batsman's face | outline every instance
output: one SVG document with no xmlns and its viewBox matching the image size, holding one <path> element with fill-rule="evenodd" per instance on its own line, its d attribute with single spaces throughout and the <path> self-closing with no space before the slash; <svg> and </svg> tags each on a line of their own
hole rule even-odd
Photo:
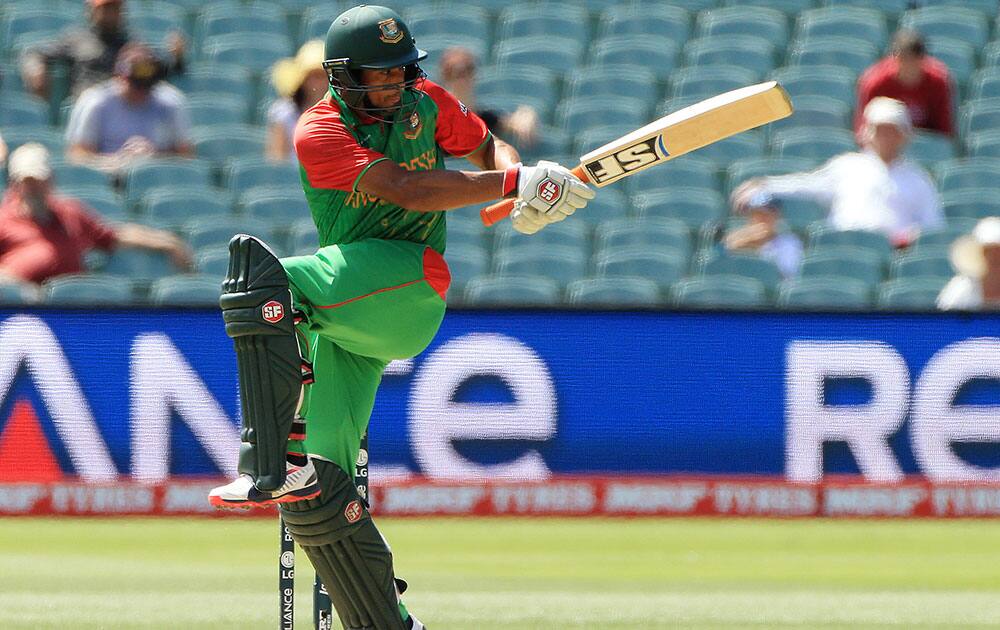
<svg viewBox="0 0 1000 630">
<path fill-rule="evenodd" d="M 386 85 L 386 89 L 374 89 L 367 94 L 369 100 L 374 108 L 385 109 L 396 106 L 401 102 L 401 88 L 405 75 L 402 66 L 385 70 L 377 70 L 363 69 L 361 77 L 364 85 L 376 88 Z"/>
</svg>

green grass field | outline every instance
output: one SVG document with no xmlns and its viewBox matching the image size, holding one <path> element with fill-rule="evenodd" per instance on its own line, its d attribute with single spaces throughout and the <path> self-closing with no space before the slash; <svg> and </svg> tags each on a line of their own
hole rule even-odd
<svg viewBox="0 0 1000 630">
<path fill-rule="evenodd" d="M 394 547 L 398 573 L 410 581 L 407 605 L 433 630 L 607 628 L 1000 628 L 1000 523 L 994 521 L 654 520 L 543 519 L 426 520 L 384 519 L 380 525 Z M 277 628 L 277 522 L 257 519 L 7 519 L 0 522 L 0 629 L 75 628 L 261 628 Z M 300 553 L 296 614 L 298 629 L 311 627 L 311 569 Z"/>
</svg>

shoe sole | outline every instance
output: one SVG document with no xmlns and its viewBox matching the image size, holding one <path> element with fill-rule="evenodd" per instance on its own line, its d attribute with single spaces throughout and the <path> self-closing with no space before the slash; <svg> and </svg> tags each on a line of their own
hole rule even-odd
<svg viewBox="0 0 1000 630">
<path fill-rule="evenodd" d="M 225 509 L 232 509 L 241 508 L 245 509 L 270 507 L 282 503 L 290 503 L 305 500 L 312 499 L 320 495 L 320 490 L 318 489 L 305 491 L 305 494 L 298 494 L 294 492 L 289 493 L 277 498 L 271 498 L 256 500 L 247 499 L 233 500 L 229 500 L 216 496 L 209 496 L 209 503 L 216 508 Z"/>
</svg>

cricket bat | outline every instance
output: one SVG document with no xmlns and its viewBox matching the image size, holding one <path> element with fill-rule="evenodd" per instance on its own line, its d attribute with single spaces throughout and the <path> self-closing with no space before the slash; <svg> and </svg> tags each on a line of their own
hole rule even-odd
<svg viewBox="0 0 1000 630">
<path fill-rule="evenodd" d="M 669 114 L 582 156 L 579 165 L 570 171 L 587 184 L 602 187 L 628 176 L 731 136 L 789 116 L 794 111 L 789 96 L 777 82 L 771 81 L 723 93 Z M 514 205 L 514 199 L 505 199 L 481 210 L 482 222 L 489 227 L 509 215 Z"/>
</svg>

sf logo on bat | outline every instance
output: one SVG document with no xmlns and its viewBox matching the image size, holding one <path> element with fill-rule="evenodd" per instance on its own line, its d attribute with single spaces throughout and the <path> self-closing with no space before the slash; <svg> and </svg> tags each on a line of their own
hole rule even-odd
<svg viewBox="0 0 1000 630">
<path fill-rule="evenodd" d="M 610 154 L 585 162 L 584 166 L 591 182 L 601 185 L 615 181 L 633 172 L 653 165 L 658 162 L 666 160 L 669 156 L 659 136 L 655 136 L 620 149 Z"/>
</svg>

